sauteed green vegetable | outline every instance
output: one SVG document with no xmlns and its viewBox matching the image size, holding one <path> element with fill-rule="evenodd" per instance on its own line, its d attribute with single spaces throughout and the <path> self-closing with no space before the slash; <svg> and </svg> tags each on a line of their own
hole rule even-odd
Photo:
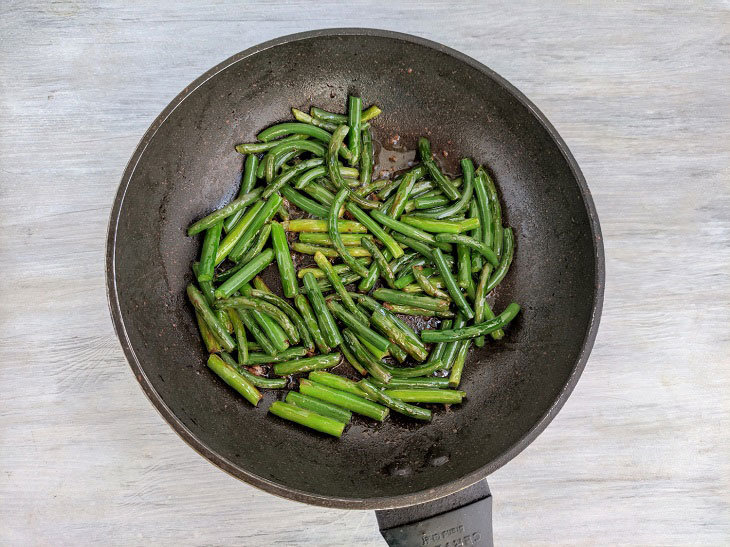
<svg viewBox="0 0 730 547">
<path fill-rule="evenodd" d="M 418 162 L 391 176 L 379 176 L 371 124 L 382 111 L 374 105 L 363 110 L 361 98 L 350 96 L 347 114 L 337 114 L 314 107 L 307 113 L 292 107 L 295 121 L 276 124 L 258 133 L 256 142 L 235 146 L 244 157 L 240 193 L 233 201 L 190 225 L 188 236 L 202 235 L 202 250 L 187 291 L 209 359 L 208 367 L 254 406 L 263 398 L 259 389 L 293 389 L 268 409 L 273 415 L 339 438 L 354 412 L 381 422 L 392 412 L 427 422 L 439 405 L 460 403 L 468 394 L 458 389 L 471 344 L 497 344 L 521 309 L 514 301 L 496 315 L 487 300 L 507 275 L 514 256 L 515 234 L 504 225 L 497 187 L 484 166 L 475 168 L 471 158 L 460 159 L 461 176 L 448 176 L 434 158 L 427 137 L 418 140 Z M 274 294 L 258 275 L 275 261 L 284 297 Z M 425 324 L 432 328 L 413 328 Z"/>
</svg>

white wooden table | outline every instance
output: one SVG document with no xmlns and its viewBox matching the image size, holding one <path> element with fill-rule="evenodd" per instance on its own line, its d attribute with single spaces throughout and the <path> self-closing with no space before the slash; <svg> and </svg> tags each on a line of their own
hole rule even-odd
<svg viewBox="0 0 730 547">
<path fill-rule="evenodd" d="M 537 3 L 513 9 L 512 2 L 347 2 L 264 1 L 251 3 L 27 2 L 7 0 L 0 5 L 0 545 L 383 545 L 372 513 L 329 510 L 302 505 L 259 492 L 216 469 L 187 447 L 153 410 L 127 367 L 108 317 L 103 274 L 105 236 L 109 211 L 125 163 L 150 122 L 175 94 L 206 69 L 241 49 L 282 34 L 334 26 L 371 26 L 408 32 L 442 42 L 482 61 L 518 86 L 544 111 L 571 147 L 592 189 L 605 235 L 607 274 L 605 310 L 596 346 L 579 386 L 555 421 L 527 450 L 493 476 L 495 538 L 498 545 L 728 545 L 730 539 L 730 7 L 720 2 L 619 3 Z"/>
</svg>

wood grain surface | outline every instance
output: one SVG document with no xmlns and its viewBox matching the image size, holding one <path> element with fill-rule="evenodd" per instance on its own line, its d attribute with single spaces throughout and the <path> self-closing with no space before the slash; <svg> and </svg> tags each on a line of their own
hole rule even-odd
<svg viewBox="0 0 730 547">
<path fill-rule="evenodd" d="M 726 2 L 609 3 L 537 2 L 513 7 L 513 2 L 303 2 L 5 2 L 0 5 L 0 545 L 383 545 L 372 513 L 314 508 L 264 494 L 219 471 L 186 446 L 153 410 L 129 370 L 111 326 L 105 297 L 104 248 L 109 210 L 125 164 L 146 128 L 168 101 L 203 71 L 242 49 L 273 37 L 314 28 L 366 26 L 405 31 L 444 43 L 482 61 L 514 83 L 542 109 L 571 147 L 593 192 L 605 236 L 607 275 L 605 308 L 596 346 L 578 387 L 556 420 L 527 450 L 491 477 L 497 545 L 729 545 L 730 541 L 730 5 Z"/>
</svg>

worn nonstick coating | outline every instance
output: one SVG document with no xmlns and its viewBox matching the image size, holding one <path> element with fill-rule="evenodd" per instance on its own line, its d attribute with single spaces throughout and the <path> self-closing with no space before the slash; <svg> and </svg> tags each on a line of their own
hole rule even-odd
<svg viewBox="0 0 730 547">
<path fill-rule="evenodd" d="M 108 294 L 114 323 L 134 373 L 151 401 L 183 439 L 209 460 L 236 477 L 275 494 L 319 505 L 358 508 L 391 508 L 432 500 L 469 486 L 515 456 L 550 422 L 574 387 L 595 338 L 603 291 L 603 253 L 597 217 L 585 182 L 566 146 L 535 106 L 498 75 L 472 59 L 438 44 L 403 34 L 375 30 L 349 29 L 320 31 L 284 37 L 235 55 L 188 86 L 162 113 L 143 138 L 126 169 L 111 215 L 107 253 Z M 191 278 L 190 265 L 199 252 L 200 238 L 186 238 L 185 229 L 194 220 L 229 201 L 237 192 L 243 161 L 232 145 L 253 139 L 259 129 L 290 117 L 290 106 L 306 109 L 312 104 L 342 112 L 348 92 L 362 96 L 366 104 L 377 103 L 385 112 L 371 124 L 379 141 L 398 134 L 405 147 L 413 148 L 419 135 L 429 135 L 435 151 L 448 150 L 447 169 L 462 155 L 489 166 L 501 193 L 505 221 L 516 229 L 517 246 L 514 264 L 495 297 L 496 312 L 514 299 L 524 308 L 504 339 L 470 355 L 461 385 L 468 395 L 463 405 L 435 411 L 431 424 L 417 424 L 395 415 L 383 424 L 356 418 L 340 440 L 328 438 L 266 414 L 271 401 L 283 398 L 284 391 L 268 391 L 255 409 L 205 368 L 205 355 L 184 290 Z"/>
</svg>

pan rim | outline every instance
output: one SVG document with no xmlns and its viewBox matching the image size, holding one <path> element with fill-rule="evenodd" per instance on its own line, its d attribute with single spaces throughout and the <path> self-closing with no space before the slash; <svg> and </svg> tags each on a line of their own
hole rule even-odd
<svg viewBox="0 0 730 547">
<path fill-rule="evenodd" d="M 282 36 L 251 47 L 232 56 L 208 70 L 183 89 L 163 110 L 155 119 L 140 140 L 126 166 L 111 209 L 107 233 L 105 256 L 106 287 L 107 299 L 114 328 L 130 367 L 147 397 L 163 418 L 182 439 L 199 454 L 216 466 L 234 477 L 271 494 L 292 500 L 325 507 L 348 509 L 393 509 L 435 500 L 467 488 L 501 467 L 520 453 L 547 427 L 563 406 L 575 387 L 584 369 L 596 338 L 602 312 L 605 282 L 605 261 L 602 235 L 596 209 L 585 179 L 575 159 L 566 144 L 544 114 L 518 89 L 490 68 L 463 53 L 433 41 L 409 34 L 386 30 L 365 28 L 330 28 L 303 32 Z M 365 36 L 398 40 L 418 45 L 446 54 L 486 75 L 502 87 L 531 113 L 544 128 L 561 153 L 578 185 L 589 220 L 593 244 L 595 270 L 594 285 L 594 296 L 590 321 L 578 358 L 566 383 L 558 396 L 543 416 L 518 440 L 497 458 L 469 474 L 433 488 L 395 496 L 368 498 L 346 498 L 321 495 L 288 487 L 252 473 L 221 456 L 196 437 L 168 407 L 147 377 L 127 335 L 117 291 L 115 268 L 116 237 L 119 219 L 127 189 L 142 156 L 158 130 L 178 107 L 201 86 L 218 74 L 247 58 L 277 46 L 318 37 L 339 37 L 343 36 Z"/>
</svg>

